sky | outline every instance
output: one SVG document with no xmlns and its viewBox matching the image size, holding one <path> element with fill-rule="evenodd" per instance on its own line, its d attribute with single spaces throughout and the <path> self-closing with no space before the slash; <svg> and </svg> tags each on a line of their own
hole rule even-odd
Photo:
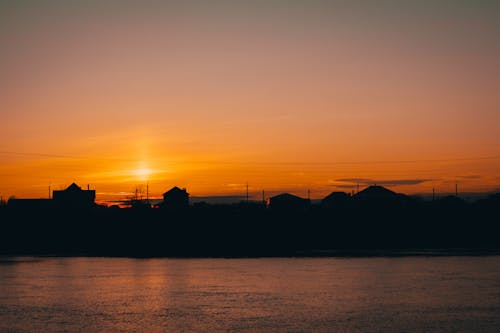
<svg viewBox="0 0 500 333">
<path fill-rule="evenodd" d="M 277 0 L 257 1 L 0 1 L 0 195 L 4 198 L 48 197 L 48 187 L 61 190 L 73 182 L 96 189 L 98 200 L 120 200 L 148 184 L 152 196 L 158 196 L 173 186 L 186 187 L 191 196 L 244 195 L 247 182 L 252 197 L 288 192 L 319 198 L 333 191 L 353 191 L 359 185 L 381 184 L 402 193 L 454 192 L 457 183 L 461 192 L 494 191 L 500 188 L 500 4 L 496 1 L 318 1 Z"/>
</svg>

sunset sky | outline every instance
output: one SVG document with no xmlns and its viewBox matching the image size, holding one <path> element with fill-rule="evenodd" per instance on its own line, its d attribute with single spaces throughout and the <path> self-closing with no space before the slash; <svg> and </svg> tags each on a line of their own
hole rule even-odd
<svg viewBox="0 0 500 333">
<path fill-rule="evenodd" d="M 335 191 L 351 191 L 356 184 L 363 186 L 376 183 L 404 193 L 453 192 L 457 182 L 461 191 L 492 191 L 500 188 L 500 1 L 273 1 L 0 1 L 0 196 L 47 197 L 49 184 L 54 189 L 64 188 L 73 182 L 96 189 L 98 201 L 126 198 L 138 186 L 148 183 L 152 196 L 158 196 L 176 184 L 195 196 L 243 194 L 248 181 L 251 194 L 260 199 L 262 189 L 270 195 L 285 191 L 304 196 L 309 188 L 314 199 Z"/>
</svg>

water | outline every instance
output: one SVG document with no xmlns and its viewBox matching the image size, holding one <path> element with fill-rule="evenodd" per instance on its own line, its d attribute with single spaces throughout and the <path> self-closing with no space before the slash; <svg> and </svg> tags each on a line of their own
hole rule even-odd
<svg viewBox="0 0 500 333">
<path fill-rule="evenodd" d="M 498 332 L 500 328 L 500 257 L 486 257 L 329 258 L 271 259 L 132 259 L 108 258 L 0 258 L 0 332 L 92 332 L 96 331 L 187 332 L 239 331 L 244 332 L 280 331 L 287 332 L 430 332 Z"/>
</svg>

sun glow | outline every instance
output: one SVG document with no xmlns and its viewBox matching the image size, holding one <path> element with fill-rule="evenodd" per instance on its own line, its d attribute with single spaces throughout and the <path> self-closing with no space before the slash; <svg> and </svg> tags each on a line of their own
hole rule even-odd
<svg viewBox="0 0 500 333">
<path fill-rule="evenodd" d="M 137 178 L 139 180 L 144 181 L 148 180 L 151 175 L 153 172 L 152 170 L 146 167 L 142 167 L 133 171 L 133 173 Z"/>
</svg>

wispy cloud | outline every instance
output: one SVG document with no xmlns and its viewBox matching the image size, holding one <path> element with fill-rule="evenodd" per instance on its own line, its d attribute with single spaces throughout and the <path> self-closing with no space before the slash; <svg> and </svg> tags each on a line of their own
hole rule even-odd
<svg viewBox="0 0 500 333">
<path fill-rule="evenodd" d="M 424 179 L 420 178 L 410 179 L 382 179 L 360 178 L 341 178 L 334 181 L 342 184 L 338 184 L 334 183 L 334 186 L 342 188 L 351 188 L 356 185 L 371 185 L 375 184 L 385 186 L 415 185 L 421 184 L 429 181 L 433 181 L 436 179 Z"/>
<path fill-rule="evenodd" d="M 373 180 L 372 179 L 362 178 L 340 178 L 342 179 L 337 179 L 333 181 L 336 182 L 342 182 L 358 184 L 363 184 L 373 182 Z"/>
<path fill-rule="evenodd" d="M 336 184 L 332 185 L 334 186 L 341 189 L 355 189 L 357 185 L 353 184 Z"/>
</svg>

